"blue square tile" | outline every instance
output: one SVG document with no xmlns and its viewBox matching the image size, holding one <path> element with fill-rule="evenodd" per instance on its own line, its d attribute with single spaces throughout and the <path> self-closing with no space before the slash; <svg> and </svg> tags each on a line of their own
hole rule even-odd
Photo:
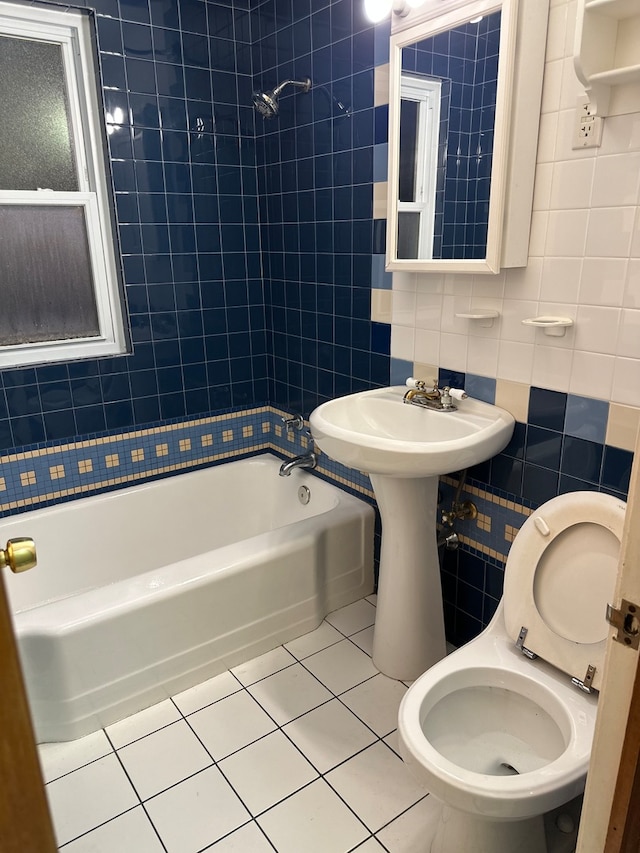
<svg viewBox="0 0 640 853">
<path fill-rule="evenodd" d="M 530 425 L 527 430 L 525 453 L 525 460 L 539 466 L 551 469 L 556 472 L 560 470 L 560 463 L 562 447 L 562 434 L 554 431 L 537 427 Z"/>
<path fill-rule="evenodd" d="M 537 507 L 554 497 L 558 494 L 559 478 L 559 472 L 527 463 L 524 464 L 522 493 L 523 497 Z"/>
<path fill-rule="evenodd" d="M 374 145 L 386 144 L 388 141 L 388 126 L 389 114 L 388 105 L 381 105 L 376 107 L 374 111 L 375 116 Z"/>
<path fill-rule="evenodd" d="M 569 435 L 604 444 L 606 433 L 609 410 L 609 402 L 568 394 L 567 401 L 564 432 Z"/>
<path fill-rule="evenodd" d="M 495 378 L 473 375 L 475 374 L 466 374 L 465 389 L 468 395 L 474 398 L 491 404 L 495 403 L 496 382 Z"/>
<path fill-rule="evenodd" d="M 600 480 L 603 456 L 603 445 L 598 443 L 571 436 L 565 436 L 561 468 L 561 473 L 597 484 Z"/>
<path fill-rule="evenodd" d="M 413 363 L 409 361 L 391 357 L 391 372 L 390 379 L 391 385 L 404 385 L 407 378 L 413 375 Z"/>
<path fill-rule="evenodd" d="M 385 271 L 385 255 L 381 254 L 372 254 L 371 259 L 371 284 L 372 288 L 391 290 L 393 279 L 392 273 Z"/>
<path fill-rule="evenodd" d="M 528 422 L 532 424 L 561 432 L 564 428 L 567 397 L 565 393 L 532 387 L 530 391 Z"/>
<path fill-rule="evenodd" d="M 388 169 L 388 143 L 375 144 L 373 148 L 373 178 L 374 182 L 383 182 L 387 181 Z"/>
<path fill-rule="evenodd" d="M 491 460 L 490 467 L 490 484 L 495 488 L 516 496 L 521 497 L 523 493 L 523 482 L 524 464 L 522 460 L 510 457 L 503 454 L 500 454 Z"/>
<path fill-rule="evenodd" d="M 628 493 L 633 456 L 632 452 L 610 446 L 605 446 L 604 451 L 604 457 L 602 469 L 602 485 L 608 487 L 624 494 Z"/>
</svg>

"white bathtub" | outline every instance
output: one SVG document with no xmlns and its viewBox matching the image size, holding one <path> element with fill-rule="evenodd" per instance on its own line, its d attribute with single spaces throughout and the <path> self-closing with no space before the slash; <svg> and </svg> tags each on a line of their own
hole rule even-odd
<svg viewBox="0 0 640 853">
<path fill-rule="evenodd" d="M 37 541 L 38 565 L 32 571 L 7 578 L 20 651 L 38 742 L 72 739 L 85 735 L 315 628 L 326 614 L 373 591 L 373 511 L 367 504 L 299 469 L 286 478 L 278 477 L 279 459 L 267 454 L 11 517 L 0 521 L 0 540 L 29 535 Z M 310 490 L 310 502 L 303 506 L 297 494 L 303 484 Z"/>
</svg>

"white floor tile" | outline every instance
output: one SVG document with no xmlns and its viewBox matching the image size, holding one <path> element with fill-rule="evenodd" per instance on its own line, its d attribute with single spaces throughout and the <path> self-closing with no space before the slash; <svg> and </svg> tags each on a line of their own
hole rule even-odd
<svg viewBox="0 0 640 853">
<path fill-rule="evenodd" d="M 164 849 L 151 823 L 142 806 L 138 806 L 65 846 L 64 853 L 161 853 L 164 853 Z"/>
<path fill-rule="evenodd" d="M 247 691 L 243 690 L 189 716 L 189 722 L 210 753 L 217 761 L 225 757 L 274 730 L 277 726 Z"/>
<path fill-rule="evenodd" d="M 325 621 L 317 629 L 290 642 L 284 645 L 286 649 L 299 660 L 303 659 L 314 653 L 323 649 L 343 639 L 343 635 L 331 625 Z"/>
<path fill-rule="evenodd" d="M 385 848 L 374 838 L 370 838 L 361 845 L 354 849 L 353 853 L 386 853 Z"/>
<path fill-rule="evenodd" d="M 342 694 L 340 698 L 352 711 L 382 738 L 397 728 L 398 708 L 407 688 L 401 683 L 379 673 L 365 682 Z"/>
<path fill-rule="evenodd" d="M 136 790 L 143 801 L 194 774 L 212 764 L 212 759 L 184 720 L 182 720 L 149 735 L 119 750 L 119 756 Z"/>
<path fill-rule="evenodd" d="M 75 770 L 112 752 L 112 747 L 102 729 L 87 736 L 68 742 L 39 744 L 38 749 L 44 780 L 48 782 Z"/>
<path fill-rule="evenodd" d="M 355 644 L 371 657 L 373 653 L 373 642 L 374 626 L 371 626 L 355 633 L 350 636 L 351 641 Z"/>
<path fill-rule="evenodd" d="M 326 621 L 332 625 L 345 635 L 348 636 L 372 625 L 375 620 L 376 608 L 364 599 L 362 599 L 353 603 L 331 613 L 326 617 Z"/>
<path fill-rule="evenodd" d="M 273 650 L 236 667 L 230 670 L 243 685 L 247 686 L 285 668 L 296 662 L 295 659 L 284 647 L 281 646 Z"/>
<path fill-rule="evenodd" d="M 280 726 L 303 714 L 333 697 L 329 691 L 321 684 L 300 664 L 296 664 L 251 686 L 248 690 Z"/>
<path fill-rule="evenodd" d="M 113 745 L 117 749 L 166 726 L 180 719 L 181 715 L 171 700 L 166 700 L 109 726 L 105 729 Z"/>
<path fill-rule="evenodd" d="M 433 796 L 427 796 L 377 833 L 377 837 L 383 843 L 390 853 L 421 853 L 429 849 L 434 835 L 441 807 L 440 803 Z"/>
<path fill-rule="evenodd" d="M 436 800 L 429 796 L 398 757 L 397 713 L 406 686 L 377 672 L 370 658 L 375 610 L 375 595 L 331 614 L 315 631 L 130 717 L 92 735 L 70 743 L 42 745 L 39 750 L 58 840 L 71 853 L 199 853 L 205 849 L 218 853 L 308 853 L 382 853 L 419 853 L 435 824 Z"/>
<path fill-rule="evenodd" d="M 309 763 L 280 731 L 276 731 L 220 762 L 219 766 L 231 784 L 253 815 L 257 815 L 314 779 L 318 775 Z"/>
<path fill-rule="evenodd" d="M 231 673 L 227 671 L 187 690 L 173 696 L 173 700 L 181 712 L 186 716 L 242 689 L 241 685 Z"/>
<path fill-rule="evenodd" d="M 219 841 L 211 848 L 209 849 L 208 853 L 273 853 L 273 847 L 265 837 L 256 823 L 252 821 Z"/>
<path fill-rule="evenodd" d="M 327 774 L 326 779 L 336 790 L 370 829 L 375 832 L 423 797 L 426 792 L 423 786 L 416 782 L 401 760 L 383 744 L 378 742 Z"/>
<path fill-rule="evenodd" d="M 239 827 L 249 819 L 249 814 L 216 766 L 211 767 L 146 802 L 147 811 L 169 853 L 195 853 Z"/>
<path fill-rule="evenodd" d="M 330 690 L 335 694 L 339 694 L 377 674 L 377 671 L 368 655 L 346 639 L 341 642 L 315 654 L 306 659 L 304 665 Z"/>
<path fill-rule="evenodd" d="M 401 758 L 398 730 L 397 729 L 388 735 L 383 738 L 383 742 Z"/>
<path fill-rule="evenodd" d="M 370 833 L 346 806 L 324 780 L 319 779 L 262 815 L 258 821 L 279 853 L 346 853 Z"/>
<path fill-rule="evenodd" d="M 137 805 L 139 800 L 115 754 L 110 754 L 48 784 L 45 789 L 49 800 L 56 836 L 59 846 L 77 837 Z"/>
<path fill-rule="evenodd" d="M 338 700 L 335 699 L 311 711 L 284 727 L 284 731 L 320 773 L 324 773 L 375 741 L 377 737 L 364 725 Z"/>
</svg>

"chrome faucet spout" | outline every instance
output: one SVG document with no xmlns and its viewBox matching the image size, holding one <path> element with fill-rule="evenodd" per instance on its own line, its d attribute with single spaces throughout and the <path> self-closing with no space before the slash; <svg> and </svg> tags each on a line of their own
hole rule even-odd
<svg viewBox="0 0 640 853">
<path fill-rule="evenodd" d="M 279 476 L 290 476 L 291 472 L 296 468 L 311 469 L 316 468 L 318 459 L 316 452 L 311 452 L 293 458 L 287 462 L 283 462 L 279 470 Z"/>
<path fill-rule="evenodd" d="M 451 389 L 448 385 L 440 389 L 436 380 L 432 388 L 428 389 L 425 382 L 420 380 L 410 380 L 415 383 L 413 387 L 404 394 L 402 402 L 438 411 L 455 411 L 456 407 L 453 401 L 455 394 L 458 399 L 464 399 L 467 395 L 460 389 Z"/>
</svg>

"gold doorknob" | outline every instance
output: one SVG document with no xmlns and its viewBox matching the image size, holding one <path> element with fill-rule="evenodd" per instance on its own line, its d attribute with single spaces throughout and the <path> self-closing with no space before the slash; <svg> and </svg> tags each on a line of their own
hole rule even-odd
<svg viewBox="0 0 640 853">
<path fill-rule="evenodd" d="M 12 539 L 8 541 L 5 549 L 0 549 L 0 569 L 8 566 L 12 572 L 17 573 L 26 571 L 36 566 L 37 562 L 36 547 L 33 539 L 26 537 L 22 537 Z"/>
</svg>

